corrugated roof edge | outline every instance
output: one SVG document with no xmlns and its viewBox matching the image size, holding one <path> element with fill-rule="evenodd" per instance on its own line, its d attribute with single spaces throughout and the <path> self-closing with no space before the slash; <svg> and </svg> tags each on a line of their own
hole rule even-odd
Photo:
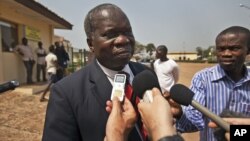
<svg viewBox="0 0 250 141">
<path fill-rule="evenodd" d="M 46 17 L 47 17 L 52 20 L 62 25 L 67 29 L 72 29 L 73 25 L 61 17 L 59 16 L 55 13 L 43 5 L 38 2 L 37 2 L 33 0 L 14 0 L 17 2 L 33 10 Z"/>
</svg>

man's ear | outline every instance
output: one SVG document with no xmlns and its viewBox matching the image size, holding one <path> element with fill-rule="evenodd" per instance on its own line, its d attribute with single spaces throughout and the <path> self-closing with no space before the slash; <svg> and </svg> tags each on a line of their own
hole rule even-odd
<svg viewBox="0 0 250 141">
<path fill-rule="evenodd" d="M 91 52 L 94 52 L 94 48 L 92 42 L 92 40 L 88 38 L 87 39 L 87 43 Z"/>
</svg>

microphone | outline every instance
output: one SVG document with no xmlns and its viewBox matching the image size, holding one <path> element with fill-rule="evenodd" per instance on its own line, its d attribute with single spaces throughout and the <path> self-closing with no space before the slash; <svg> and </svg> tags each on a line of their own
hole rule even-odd
<svg viewBox="0 0 250 141">
<path fill-rule="evenodd" d="M 132 103 L 135 104 L 135 102 L 136 96 L 137 96 L 142 99 L 143 99 L 144 102 L 152 102 L 153 98 L 151 89 L 155 87 L 161 90 L 160 87 L 157 76 L 151 71 L 149 70 L 144 70 L 136 75 L 133 80 L 132 84 L 133 90 L 133 94 Z"/>
<path fill-rule="evenodd" d="M 19 82 L 14 80 L 1 84 L 0 85 L 0 93 L 10 90 L 14 90 L 15 88 L 19 86 Z"/>
<path fill-rule="evenodd" d="M 138 98 L 143 99 L 144 102 L 152 102 L 153 100 L 152 93 L 151 89 L 155 87 L 159 88 L 159 90 L 161 90 L 159 84 L 157 77 L 152 71 L 148 70 L 144 70 L 136 75 L 133 80 L 132 85 L 133 90 L 131 102 L 138 113 L 137 108 L 136 97 L 140 97 Z M 142 141 L 143 141 L 143 138 L 139 127 L 143 126 L 142 125 L 140 118 L 140 115 L 138 118 L 139 122 L 137 123 L 136 123 L 135 127 Z"/>
<path fill-rule="evenodd" d="M 190 89 L 185 86 L 181 84 L 176 84 L 172 86 L 170 90 L 170 96 L 173 100 L 182 105 L 189 106 L 187 105 L 191 105 L 196 109 L 209 118 L 225 130 L 229 132 L 230 130 L 230 125 L 225 121 L 221 118 L 215 114 L 213 113 L 193 99 L 194 94 Z"/>
</svg>

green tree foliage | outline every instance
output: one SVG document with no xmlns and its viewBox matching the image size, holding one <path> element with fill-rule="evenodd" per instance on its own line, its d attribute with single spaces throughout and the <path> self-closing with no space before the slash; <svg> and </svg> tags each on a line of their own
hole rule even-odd
<svg viewBox="0 0 250 141">
<path fill-rule="evenodd" d="M 146 47 L 144 45 L 136 41 L 135 46 L 135 52 L 133 53 L 139 53 Z"/>
<path fill-rule="evenodd" d="M 148 43 L 150 44 L 147 44 L 146 48 L 146 52 L 149 52 L 149 54 L 151 57 L 153 53 L 152 52 L 156 50 L 156 48 L 154 44 L 152 43 Z"/>
<path fill-rule="evenodd" d="M 209 55 L 211 56 L 215 56 L 216 47 L 214 46 L 209 46 L 208 49 L 210 51 Z"/>
<path fill-rule="evenodd" d="M 208 58 L 212 58 L 213 61 L 215 58 L 215 46 L 210 46 L 206 49 L 201 48 L 203 47 L 196 47 L 196 51 L 198 56 L 202 56 L 199 58 L 197 59 L 201 59 L 201 60 L 205 58 L 210 59 Z"/>
<path fill-rule="evenodd" d="M 198 60 L 202 60 L 203 58 L 203 51 L 202 47 L 196 47 L 196 51 L 198 56 L 199 56 Z"/>
</svg>

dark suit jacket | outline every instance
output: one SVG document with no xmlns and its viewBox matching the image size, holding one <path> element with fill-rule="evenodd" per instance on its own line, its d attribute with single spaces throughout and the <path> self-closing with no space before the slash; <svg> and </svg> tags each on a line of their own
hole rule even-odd
<svg viewBox="0 0 250 141">
<path fill-rule="evenodd" d="M 103 141 L 105 134 L 106 123 L 108 118 L 108 114 L 105 109 L 106 105 L 106 101 L 110 99 L 111 96 L 112 86 L 108 79 L 104 73 L 98 65 L 96 61 L 94 61 L 84 68 L 78 71 L 63 79 L 57 83 L 52 87 L 47 109 L 45 124 L 43 135 L 43 141 Z M 134 75 L 144 70 L 146 67 L 138 63 L 130 62 L 129 65 Z M 130 133 L 129 140 L 132 141 L 140 141 L 138 134 L 134 128 Z"/>
</svg>

